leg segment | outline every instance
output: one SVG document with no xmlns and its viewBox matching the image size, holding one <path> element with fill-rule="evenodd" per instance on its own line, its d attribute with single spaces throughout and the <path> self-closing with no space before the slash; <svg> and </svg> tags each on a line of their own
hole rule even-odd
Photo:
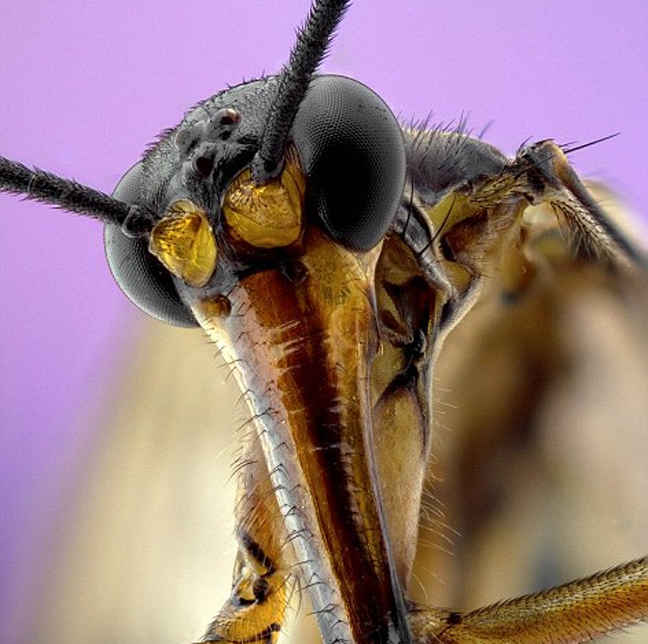
<svg viewBox="0 0 648 644">
<path fill-rule="evenodd" d="M 587 642 L 648 619 L 648 557 L 616 568 L 542 592 L 518 598 L 463 614 L 437 609 L 414 610 L 411 614 L 412 626 L 417 642 L 429 644 L 577 644 Z"/>
<path fill-rule="evenodd" d="M 285 535 L 282 526 L 283 522 L 257 438 L 250 437 L 248 441 L 244 458 L 240 463 L 239 497 L 236 510 L 238 524 L 236 532 L 239 548 L 234 570 L 231 594 L 210 626 L 204 641 L 234 644 L 275 644 L 283 623 L 291 589 L 291 583 L 282 554 L 282 547 L 285 542 Z"/>
</svg>

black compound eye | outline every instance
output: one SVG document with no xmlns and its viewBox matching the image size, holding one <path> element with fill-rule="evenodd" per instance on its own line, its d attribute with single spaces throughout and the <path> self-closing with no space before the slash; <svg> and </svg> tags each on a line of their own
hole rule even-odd
<svg viewBox="0 0 648 644">
<path fill-rule="evenodd" d="M 147 241 L 141 238 L 130 238 L 123 233 L 119 225 L 107 224 L 104 229 L 105 252 L 112 275 L 123 292 L 135 305 L 148 314 L 166 323 L 182 327 L 193 327 L 198 325 L 193 315 L 181 301 L 170 274 L 163 266 L 148 250 Z M 140 192 L 142 164 L 138 163 L 129 170 L 119 182 L 113 193 L 114 197 L 126 203 L 132 204 L 137 202 Z"/>
<path fill-rule="evenodd" d="M 349 247 L 359 250 L 368 250 L 377 244 L 389 228 L 401 199 L 405 176 L 405 150 L 400 128 L 393 114 L 380 97 L 359 82 L 340 76 L 322 76 L 314 79 L 296 117 L 293 129 L 293 140 L 298 150 L 306 174 L 309 205 L 315 212 L 330 235 Z"/>
</svg>

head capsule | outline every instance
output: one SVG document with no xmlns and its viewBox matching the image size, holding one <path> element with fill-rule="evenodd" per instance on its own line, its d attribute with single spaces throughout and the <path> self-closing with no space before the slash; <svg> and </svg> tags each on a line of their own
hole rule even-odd
<svg viewBox="0 0 648 644">
<path fill-rule="evenodd" d="M 304 214 L 295 220 L 285 216 L 273 222 L 266 216 L 243 217 L 242 225 L 228 211 L 234 190 L 241 190 L 241 182 L 258 148 L 279 85 L 277 76 L 250 82 L 215 95 L 190 111 L 179 126 L 167 133 L 120 181 L 113 196 L 126 203 L 144 205 L 163 221 L 180 201 L 193 204 L 203 214 L 215 239 L 216 252 L 228 256 L 236 253 L 236 239 L 242 238 L 248 246 L 288 245 L 299 236 L 299 226 L 319 225 L 335 240 L 353 250 L 366 251 L 374 247 L 388 230 L 401 199 L 405 173 L 405 153 L 400 128 L 389 108 L 375 93 L 357 81 L 342 76 L 320 76 L 313 79 L 297 113 L 287 143 L 296 158 L 285 165 L 296 186 L 286 188 L 291 201 L 304 200 Z M 147 237 L 130 238 L 119 226 L 108 224 L 105 230 L 105 248 L 110 268 L 121 289 L 142 310 L 165 322 L 181 326 L 196 326 L 195 319 L 178 294 L 177 279 L 187 282 L 185 273 L 165 266 L 153 255 Z M 244 204 L 248 193 L 254 195 L 255 186 L 244 186 Z M 299 169 L 299 177 L 295 176 L 295 164 Z M 288 224 L 296 228 L 286 233 Z"/>
</svg>

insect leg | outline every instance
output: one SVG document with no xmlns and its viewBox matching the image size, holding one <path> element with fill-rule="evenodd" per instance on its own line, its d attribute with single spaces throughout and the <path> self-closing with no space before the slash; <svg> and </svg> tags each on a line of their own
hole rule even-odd
<svg viewBox="0 0 648 644">
<path fill-rule="evenodd" d="M 464 296 L 479 287 L 480 277 L 490 275 L 499 264 L 517 262 L 528 232 L 537 237 L 547 230 L 567 233 L 571 253 L 584 257 L 588 255 L 608 266 L 631 266 L 648 267 L 648 256 L 630 240 L 600 206 L 590 191 L 572 168 L 563 149 L 552 140 L 542 141 L 522 148 L 514 159 L 508 162 L 484 163 L 482 149 L 477 143 L 464 137 L 456 155 L 465 161 L 443 184 L 433 184 L 433 171 L 440 162 L 436 156 L 450 144 L 438 135 L 426 144 L 414 159 L 418 165 L 413 169 L 414 195 L 411 201 L 429 223 L 429 231 L 417 232 L 408 220 L 397 219 L 395 229 L 412 249 L 419 253 L 429 283 L 435 288 L 447 291 L 452 308 L 466 311 L 475 301 Z M 539 224 L 529 206 L 545 206 L 554 212 L 558 220 L 552 217 Z M 442 286 L 447 281 L 451 288 Z"/>
<path fill-rule="evenodd" d="M 524 178 L 528 197 L 533 203 L 546 202 L 565 220 L 568 227 L 576 233 L 578 242 L 582 242 L 587 250 L 607 260 L 634 262 L 646 266 L 647 259 L 624 235 L 598 204 L 570 164 L 564 150 L 552 140 L 546 140 L 522 148 L 508 170 L 512 177 Z"/>
<path fill-rule="evenodd" d="M 231 594 L 210 626 L 204 640 L 234 644 L 272 644 L 276 642 L 283 623 L 292 585 L 281 553 L 285 542 L 285 533 L 274 491 L 257 438 L 249 438 L 244 457 L 240 462 L 239 499 L 236 507 L 238 551 L 233 574 L 233 582 Z"/>
<path fill-rule="evenodd" d="M 411 615 L 418 642 L 434 644 L 482 644 L 510 642 L 517 644 L 576 644 L 590 641 L 644 620 L 648 615 L 648 559 L 644 558 L 543 592 L 521 597 L 464 614 L 436 609 L 414 610 Z"/>
</svg>

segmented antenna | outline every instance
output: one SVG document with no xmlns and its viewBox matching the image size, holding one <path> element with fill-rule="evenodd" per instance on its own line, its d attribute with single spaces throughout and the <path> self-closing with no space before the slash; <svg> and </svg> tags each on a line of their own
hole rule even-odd
<svg viewBox="0 0 648 644">
<path fill-rule="evenodd" d="M 83 214 L 105 222 L 120 225 L 126 234 L 136 237 L 150 231 L 153 224 L 153 215 L 140 207 L 121 202 L 102 192 L 72 180 L 63 178 L 48 172 L 37 169 L 32 170 L 19 163 L 0 156 L 0 191 L 21 195 L 28 199 L 38 201 L 61 208 L 67 211 Z"/>
<path fill-rule="evenodd" d="M 350 0 L 319 0 L 312 5 L 304 26 L 297 31 L 297 40 L 291 52 L 288 64 L 283 67 L 279 76 L 279 85 L 276 98 L 266 122 L 260 148 L 252 161 L 251 172 L 256 185 L 261 185 L 278 176 L 283 168 L 286 141 L 294 119 L 307 90 L 313 75 L 325 56 L 334 32 L 350 3 Z"/>
</svg>

